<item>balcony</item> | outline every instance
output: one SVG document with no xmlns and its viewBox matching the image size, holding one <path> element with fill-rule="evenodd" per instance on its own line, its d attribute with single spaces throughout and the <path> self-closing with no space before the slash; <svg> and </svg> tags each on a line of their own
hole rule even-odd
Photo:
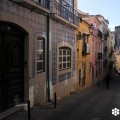
<svg viewBox="0 0 120 120">
<path fill-rule="evenodd" d="M 53 0 L 53 2 L 52 0 L 50 4 L 51 16 L 52 18 L 57 20 L 61 22 L 76 28 L 78 28 L 80 20 L 80 18 L 78 12 L 66 2 L 64 0 L 60 0 L 62 1 L 60 3 L 55 0 Z"/>
<path fill-rule="evenodd" d="M 94 35 L 98 36 L 101 40 L 103 37 L 102 38 L 103 34 L 99 29 L 94 29 Z"/>
<path fill-rule="evenodd" d="M 97 36 L 102 39 L 103 34 L 98 28 L 98 35 Z"/>
<path fill-rule="evenodd" d="M 30 0 L 36 2 L 37 4 L 43 6 L 44 8 L 49 9 L 49 0 Z"/>
<path fill-rule="evenodd" d="M 104 40 L 107 40 L 107 33 L 105 33 L 104 36 Z"/>
<path fill-rule="evenodd" d="M 10 0 L 12 1 L 22 5 L 26 7 L 41 13 L 44 13 L 45 14 L 50 12 L 49 8 L 51 7 L 49 6 L 50 4 L 49 0 Z"/>
</svg>

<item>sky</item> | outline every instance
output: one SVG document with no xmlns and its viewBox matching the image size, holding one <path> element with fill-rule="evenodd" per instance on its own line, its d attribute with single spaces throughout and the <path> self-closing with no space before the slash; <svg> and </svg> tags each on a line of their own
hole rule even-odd
<svg viewBox="0 0 120 120">
<path fill-rule="evenodd" d="M 120 0 L 78 0 L 78 9 L 84 11 L 85 13 L 89 13 L 91 15 L 102 14 L 100 15 L 104 16 L 104 18 L 109 20 L 109 28 L 112 32 L 114 30 L 115 26 L 119 26 L 120 24 Z"/>
</svg>

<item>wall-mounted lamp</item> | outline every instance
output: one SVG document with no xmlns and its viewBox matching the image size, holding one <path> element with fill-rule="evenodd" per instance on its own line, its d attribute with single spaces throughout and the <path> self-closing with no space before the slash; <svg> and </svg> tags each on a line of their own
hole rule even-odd
<svg viewBox="0 0 120 120">
<path fill-rule="evenodd" d="M 93 33 L 93 29 L 94 27 L 92 23 L 89 27 L 89 31 L 91 35 Z"/>
</svg>

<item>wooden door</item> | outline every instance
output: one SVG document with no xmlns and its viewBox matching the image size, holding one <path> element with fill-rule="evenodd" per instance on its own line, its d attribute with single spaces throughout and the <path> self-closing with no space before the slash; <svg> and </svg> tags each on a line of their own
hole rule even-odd
<svg viewBox="0 0 120 120">
<path fill-rule="evenodd" d="M 4 110 L 4 96 L 3 98 L 4 94 L 4 88 L 3 90 L 4 86 L 3 81 L 4 83 L 3 76 L 3 70 L 4 72 L 3 65 L 3 58 L 2 60 L 3 56 L 3 51 L 2 40 L 2 36 L 0 36 L 0 112 Z"/>
<path fill-rule="evenodd" d="M 79 86 L 81 86 L 81 69 L 79 69 Z"/>
<path fill-rule="evenodd" d="M 0 34 L 0 69 L 0 112 L 11 107 L 12 107 L 17 104 L 23 102 L 24 94 L 24 41 L 23 36 L 19 36 L 18 34 L 9 33 L 5 32 L 7 33 Z"/>
</svg>

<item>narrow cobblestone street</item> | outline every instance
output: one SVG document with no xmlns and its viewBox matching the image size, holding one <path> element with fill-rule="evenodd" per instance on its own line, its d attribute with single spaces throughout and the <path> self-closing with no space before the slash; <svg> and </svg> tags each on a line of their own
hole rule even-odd
<svg viewBox="0 0 120 120">
<path fill-rule="evenodd" d="M 120 15 L 116 14 L 119 10 L 119 2 L 113 1 L 108 2 L 103 0 L 99 1 L 79 0 L 0 0 L 0 120 L 120 120 L 120 19 Z M 103 82 L 104 78 L 107 80 Z"/>
<path fill-rule="evenodd" d="M 82 91 L 72 94 L 69 96 L 59 101 L 58 101 L 56 110 L 55 108 L 54 110 L 53 107 L 49 106 L 49 108 L 47 107 L 36 107 L 32 108 L 31 115 L 31 119 L 34 120 L 116 120 L 120 119 L 120 115 L 116 116 L 112 115 L 112 109 L 116 107 L 116 108 L 120 109 L 120 78 L 118 77 L 114 77 L 110 84 L 110 88 L 111 89 L 107 90 L 105 85 L 97 86 L 90 88 L 88 88 Z M 24 113 L 22 112 L 8 118 L 5 120 L 27 120 L 27 114 L 25 111 Z"/>
</svg>

